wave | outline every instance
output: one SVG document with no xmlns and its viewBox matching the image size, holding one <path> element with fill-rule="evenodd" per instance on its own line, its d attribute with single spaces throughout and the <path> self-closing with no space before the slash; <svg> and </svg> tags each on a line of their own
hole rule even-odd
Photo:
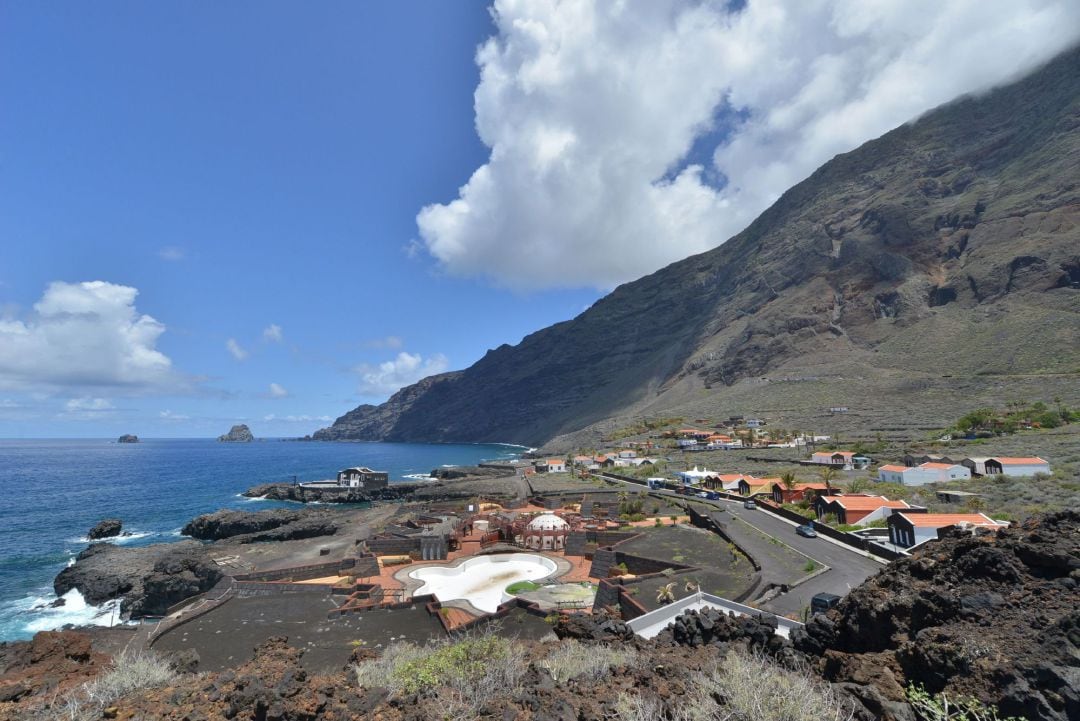
<svg viewBox="0 0 1080 721">
<path fill-rule="evenodd" d="M 92 540 L 85 536 L 76 538 L 67 539 L 67 542 L 72 543 L 88 544 L 94 542 L 107 542 L 119 544 L 129 543 L 144 538 L 161 535 L 159 532 L 145 531 L 131 531 L 124 535 Z"/>
<path fill-rule="evenodd" d="M 401 477 L 410 480 L 424 481 L 428 481 L 433 480 L 430 473 L 416 473 L 414 474 L 406 474 Z"/>
<path fill-rule="evenodd" d="M 3 638 L 28 637 L 40 631 L 57 630 L 67 625 L 84 626 L 111 626 L 124 624 L 120 619 L 120 599 L 115 599 L 99 606 L 89 605 L 77 589 L 72 589 L 61 597 L 65 603 L 56 607 L 50 606 L 58 599 L 48 596 L 30 596 L 3 604 L 0 608 L 1 625 L 5 627 Z"/>
</svg>

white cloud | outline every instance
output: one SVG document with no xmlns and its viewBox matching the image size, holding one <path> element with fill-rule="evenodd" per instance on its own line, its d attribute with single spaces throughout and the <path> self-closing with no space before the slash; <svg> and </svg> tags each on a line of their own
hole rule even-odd
<svg viewBox="0 0 1080 721">
<path fill-rule="evenodd" d="M 961 94 L 981 90 L 1017 77 L 1080 39 L 1080 4 L 1069 0 L 806 0 L 750 0 L 742 11 L 728 14 L 727 2 L 662 0 L 634 3 L 495 0 L 496 35 L 477 51 L 482 80 L 475 94 L 476 126 L 491 155 L 449 203 L 425 206 L 416 217 L 422 239 L 430 254 L 453 274 L 488 276 L 501 285 L 519 287 L 580 286 L 608 287 L 722 243 L 823 162 Z"/>
<path fill-rule="evenodd" d="M 400 336 L 388 335 L 388 336 L 367 341 L 364 345 L 369 348 L 380 349 L 398 350 L 404 347 L 404 341 Z"/>
<path fill-rule="evenodd" d="M 283 398 L 289 395 L 288 391 L 280 385 L 276 383 L 270 383 L 269 388 L 269 396 L 273 398 Z"/>
<path fill-rule="evenodd" d="M 281 327 L 276 324 L 272 324 L 265 328 L 262 334 L 264 341 L 279 343 L 283 341 L 283 332 Z"/>
<path fill-rule="evenodd" d="M 355 368 L 362 379 L 357 392 L 362 396 L 371 397 L 385 397 L 405 386 L 428 376 L 444 372 L 448 366 L 448 359 L 440 353 L 425 359 L 419 354 L 412 354 L 402 351 L 393 361 L 387 361 L 375 366 L 365 364 Z"/>
<path fill-rule="evenodd" d="M 102 398 L 96 398 L 84 397 L 69 399 L 65 405 L 65 410 L 69 412 L 74 412 L 78 411 L 85 412 L 91 412 L 110 411 L 116 408 L 109 400 Z"/>
<path fill-rule="evenodd" d="M 166 327 L 150 316 L 138 313 L 134 304 L 138 292 L 135 288 L 98 281 L 78 283 L 55 282 L 49 285 L 29 316 L 22 320 L 11 318 L 0 319 L 0 386 L 22 390 L 109 387 L 122 392 L 175 391 L 186 382 L 174 373 L 170 359 L 155 348 L 156 343 Z"/>
<path fill-rule="evenodd" d="M 174 262 L 180 261 L 186 259 L 186 251 L 182 248 L 175 246 L 168 246 L 161 248 L 158 252 L 158 256 L 163 260 Z"/>
<path fill-rule="evenodd" d="M 308 423 L 309 422 L 329 422 L 334 419 L 329 416 L 292 415 L 282 416 L 278 416 L 275 414 L 268 414 L 262 418 L 266 422 Z"/>
<path fill-rule="evenodd" d="M 229 338 L 226 342 L 226 348 L 236 361 L 244 361 L 249 355 L 248 351 L 243 348 L 234 338 Z"/>
<path fill-rule="evenodd" d="M 190 416 L 182 414 L 175 413 L 167 409 L 159 412 L 159 419 L 166 421 L 178 422 L 190 420 Z"/>
</svg>

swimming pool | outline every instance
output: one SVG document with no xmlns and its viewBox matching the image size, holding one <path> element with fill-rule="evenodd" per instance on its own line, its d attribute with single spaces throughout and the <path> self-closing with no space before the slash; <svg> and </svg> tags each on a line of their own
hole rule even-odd
<svg viewBox="0 0 1080 721">
<path fill-rule="evenodd" d="M 409 577 L 423 582 L 423 586 L 413 592 L 413 596 L 432 594 L 441 602 L 459 599 L 466 600 L 479 610 L 489 613 L 495 612 L 501 603 L 511 598 L 504 590 L 508 585 L 520 581 L 538 581 L 552 575 L 557 569 L 555 562 L 548 558 L 537 554 L 521 553 L 471 557 L 453 566 L 432 566 L 419 568 L 409 573 Z"/>
</svg>

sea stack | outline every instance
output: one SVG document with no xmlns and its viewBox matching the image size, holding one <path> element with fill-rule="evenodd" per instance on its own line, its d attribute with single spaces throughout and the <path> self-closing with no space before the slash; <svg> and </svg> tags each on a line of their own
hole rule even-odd
<svg viewBox="0 0 1080 721">
<path fill-rule="evenodd" d="M 252 442 L 254 438 L 248 427 L 243 424 L 233 425 L 228 433 L 218 437 L 218 441 L 223 442 Z"/>
<path fill-rule="evenodd" d="M 87 534 L 87 538 L 91 541 L 120 536 L 122 529 L 122 521 L 119 519 L 104 519 L 95 525 Z"/>
<path fill-rule="evenodd" d="M 140 442 L 138 436 L 133 434 L 124 434 L 119 437 L 117 443 L 136 443 Z"/>
</svg>

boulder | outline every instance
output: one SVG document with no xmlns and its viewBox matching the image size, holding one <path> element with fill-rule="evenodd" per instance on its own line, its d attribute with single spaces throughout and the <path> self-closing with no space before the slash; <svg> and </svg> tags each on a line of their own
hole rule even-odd
<svg viewBox="0 0 1080 721">
<path fill-rule="evenodd" d="M 275 509 L 253 512 L 224 510 L 198 516 L 183 527 L 181 534 L 202 540 L 218 540 L 229 538 L 245 543 L 302 539 L 335 534 L 338 526 L 331 518 L 331 514 L 324 510 L 303 510 Z"/>
<path fill-rule="evenodd" d="M 119 519 L 104 519 L 95 525 L 87 534 L 87 538 L 91 541 L 120 536 L 122 529 L 122 521 Z"/>
<path fill-rule="evenodd" d="M 137 435 L 131 434 L 124 434 L 119 437 L 117 443 L 138 443 L 139 439 Z"/>
</svg>

